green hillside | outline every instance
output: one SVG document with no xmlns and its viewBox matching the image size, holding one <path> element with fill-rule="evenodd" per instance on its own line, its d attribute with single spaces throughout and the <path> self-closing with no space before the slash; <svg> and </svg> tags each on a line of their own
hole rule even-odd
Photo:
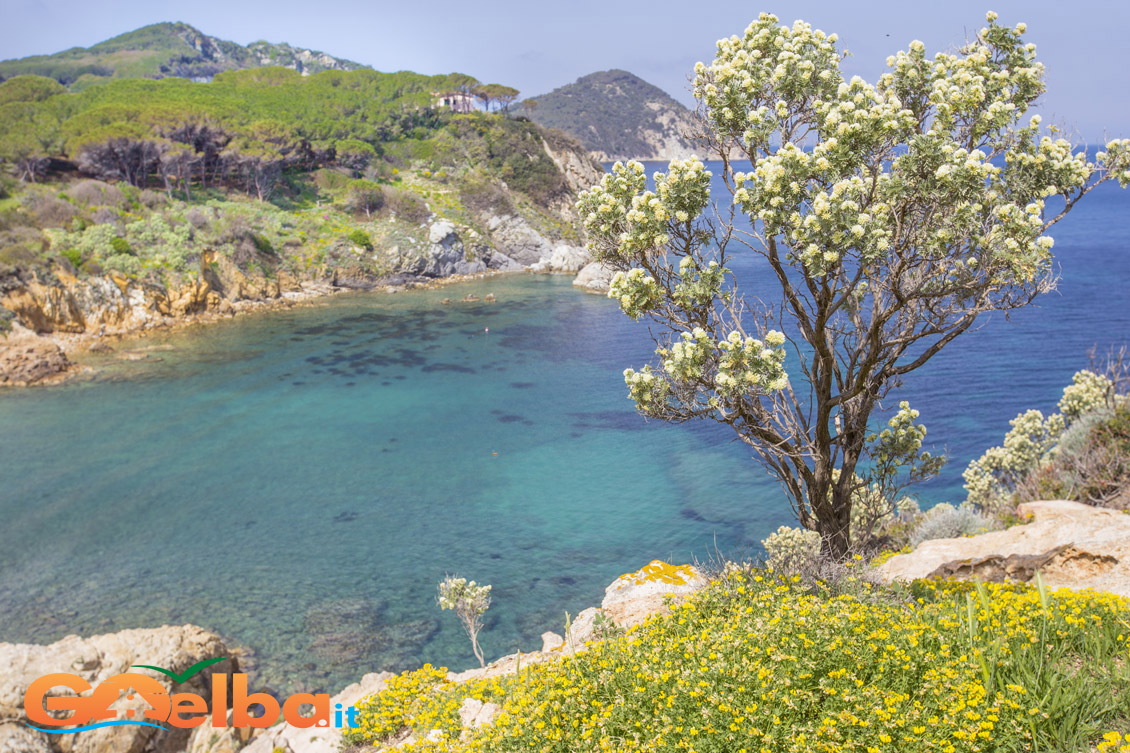
<svg viewBox="0 0 1130 753">
<path fill-rule="evenodd" d="M 75 92 L 44 76 L 19 76 L 0 83 L 0 277 L 32 269 L 46 280 L 59 268 L 82 277 L 114 272 L 164 286 L 167 275 L 190 275 L 209 250 L 247 262 L 239 248 L 256 248 L 271 268 L 286 264 L 293 274 L 323 274 L 348 262 L 369 276 L 405 268 L 404 255 L 427 247 L 427 224 L 434 215 L 446 218 L 486 239 L 492 215 L 518 216 L 549 238 L 576 237 L 571 218 L 572 189 L 548 150 L 582 152 L 579 144 L 526 120 L 481 112 L 458 114 L 434 105 L 432 92 L 474 87 L 478 82 L 464 74 L 429 76 L 410 72 L 328 71 L 306 76 L 282 66 L 223 71 L 207 84 L 181 79 L 116 79 Z M 377 248 L 359 261 L 350 248 Z M 286 247 L 286 254 L 277 257 L 262 249 Z"/>
<path fill-rule="evenodd" d="M 117 78 L 151 78 L 178 77 L 194 79 L 209 79 L 222 71 L 279 65 L 305 73 L 315 73 L 325 70 L 355 70 L 366 66 L 347 60 L 335 58 L 319 51 L 297 48 L 285 43 L 256 42 L 246 46 L 208 36 L 187 23 L 157 23 L 122 34 L 88 48 L 77 47 L 50 55 L 40 55 L 0 62 L 0 79 L 23 75 L 38 75 L 53 79 L 73 89 L 82 89 L 91 84 Z"/>
</svg>

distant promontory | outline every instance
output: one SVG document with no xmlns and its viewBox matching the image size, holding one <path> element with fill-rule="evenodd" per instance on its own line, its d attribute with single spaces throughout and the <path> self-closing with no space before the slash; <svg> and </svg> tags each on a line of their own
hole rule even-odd
<svg viewBox="0 0 1130 753">
<path fill-rule="evenodd" d="M 704 154 L 705 148 L 695 143 L 692 135 L 696 130 L 695 116 L 692 112 L 659 88 L 624 70 L 610 70 L 590 74 L 548 93 L 525 100 L 517 110 L 541 125 L 561 130 L 577 139 L 601 161 L 634 159 L 643 160 L 669 160 Z"/>
</svg>

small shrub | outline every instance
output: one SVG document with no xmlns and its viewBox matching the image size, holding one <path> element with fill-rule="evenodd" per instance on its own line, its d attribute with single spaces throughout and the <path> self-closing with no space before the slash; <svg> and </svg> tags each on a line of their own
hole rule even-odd
<svg viewBox="0 0 1130 753">
<path fill-rule="evenodd" d="M 164 206 L 167 202 L 167 197 L 163 194 L 149 189 L 141 190 L 137 200 L 144 206 L 150 209 L 153 209 Z"/>
<path fill-rule="evenodd" d="M 918 520 L 910 536 L 910 543 L 916 546 L 923 541 L 936 539 L 953 538 L 984 532 L 992 526 L 992 520 L 980 514 L 971 505 L 965 504 L 955 507 L 947 503 L 941 503 L 930 510 Z"/>
<path fill-rule="evenodd" d="M 82 261 L 82 254 L 77 248 L 67 248 L 60 252 L 61 256 L 67 260 L 77 270 L 81 267 Z"/>
<path fill-rule="evenodd" d="M 767 564 L 776 571 L 792 574 L 813 569 L 819 559 L 821 539 L 818 532 L 804 529 L 781 526 L 762 543 L 767 555 Z"/>
<path fill-rule="evenodd" d="M 1069 470 L 1078 481 L 1077 498 L 1085 502 L 1101 506 L 1108 506 L 1121 496 L 1125 489 L 1130 486 L 1130 401 L 1123 401 L 1112 413 L 1108 419 L 1098 422 L 1090 428 L 1084 448 L 1072 455 L 1057 459 L 1057 464 Z"/>
<path fill-rule="evenodd" d="M 210 220 L 207 214 L 199 208 L 193 207 L 186 212 L 185 219 L 194 229 L 201 230 L 206 228 L 210 225 Z"/>
<path fill-rule="evenodd" d="M 615 637 L 623 633 L 623 629 L 616 625 L 614 621 L 607 615 L 603 609 L 598 609 L 594 617 L 593 626 L 593 631 L 594 637 L 598 640 L 602 640 Z"/>
<path fill-rule="evenodd" d="M 103 269 L 117 271 L 129 277 L 136 278 L 141 274 L 142 269 L 141 262 L 135 256 L 127 254 L 118 254 L 105 259 L 102 265 Z"/>
<path fill-rule="evenodd" d="M 68 201 L 44 194 L 32 194 L 25 198 L 25 206 L 34 216 L 36 225 L 43 228 L 51 227 L 56 228 L 63 228 L 69 225 L 78 213 L 78 209 Z"/>
<path fill-rule="evenodd" d="M 263 235 L 259 233 L 251 233 L 250 238 L 257 251 L 263 254 L 276 257 L 277 253 L 270 241 Z"/>
<path fill-rule="evenodd" d="M 429 218 L 431 213 L 423 199 L 419 196 L 409 191 L 401 190 L 389 187 L 384 187 L 384 194 L 385 198 L 384 205 L 387 211 L 398 219 L 408 223 L 418 225 L 424 222 Z"/>
<path fill-rule="evenodd" d="M 370 234 L 359 228 L 352 231 L 348 236 L 349 241 L 355 245 L 370 250 L 374 249 Z"/>
<path fill-rule="evenodd" d="M 113 237 L 109 243 L 110 247 L 114 254 L 119 255 L 127 255 L 131 256 L 135 255 L 135 252 L 128 241 L 124 238 L 120 237 Z"/>
<path fill-rule="evenodd" d="M 97 180 L 89 179 L 80 181 L 67 190 L 67 194 L 75 204 L 81 207 L 103 206 L 112 207 L 117 207 L 123 202 L 124 196 L 121 190 L 115 186 Z"/>
<path fill-rule="evenodd" d="M 117 223 L 120 217 L 117 211 L 111 208 L 105 207 L 100 207 L 92 213 L 91 218 L 93 224 L 106 224 Z"/>
<path fill-rule="evenodd" d="M 474 174 L 466 178 L 460 186 L 460 199 L 463 204 L 475 212 L 481 214 L 505 215 L 515 213 L 513 203 L 508 192 L 491 178 L 480 174 Z"/>
</svg>

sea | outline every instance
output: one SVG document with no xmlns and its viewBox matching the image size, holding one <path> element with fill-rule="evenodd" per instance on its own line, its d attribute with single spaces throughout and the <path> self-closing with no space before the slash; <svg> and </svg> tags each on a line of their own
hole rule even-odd
<svg viewBox="0 0 1130 753">
<path fill-rule="evenodd" d="M 0 641 L 41 643 L 132 628 L 191 623 L 219 632 L 262 688 L 335 692 L 370 671 L 411 669 L 424 663 L 464 670 L 476 663 L 458 620 L 436 604 L 436 584 L 449 573 L 492 585 L 492 602 L 480 640 L 488 657 L 538 649 L 543 631 L 563 632 L 567 616 L 599 603 L 610 581 L 657 558 L 677 563 L 758 556 L 762 538 L 795 519 L 776 482 L 727 427 L 706 423 L 668 424 L 643 419 L 628 399 L 621 372 L 653 361 L 652 326 L 630 321 L 610 299 L 577 290 L 565 276 L 509 275 L 427 290 L 341 294 L 304 306 L 119 342 L 116 353 L 95 357 L 96 375 L 60 386 L 0 392 Z M 1107 183 L 1088 196 L 1053 230 L 1059 289 L 1009 316 L 992 315 L 909 377 L 888 403 L 909 399 L 928 428 L 927 444 L 950 457 L 940 477 L 912 490 L 922 506 L 963 500 L 961 471 L 986 448 L 1000 442 L 1011 418 L 1032 407 L 1048 413 L 1090 352 L 1130 343 L 1130 193 Z M 737 251 L 730 265 L 748 297 L 771 299 L 772 287 L 758 257 Z M 492 293 L 495 302 L 458 300 Z"/>
</svg>

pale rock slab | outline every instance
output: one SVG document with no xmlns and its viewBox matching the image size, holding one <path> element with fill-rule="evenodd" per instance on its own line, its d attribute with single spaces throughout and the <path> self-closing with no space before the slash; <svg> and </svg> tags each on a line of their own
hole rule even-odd
<svg viewBox="0 0 1130 753">
<path fill-rule="evenodd" d="M 602 603 L 602 609 L 618 627 L 627 628 L 641 623 L 654 614 L 668 614 L 669 610 L 664 601 L 669 595 L 677 601 L 684 599 L 707 585 L 708 581 L 698 569 L 691 565 L 674 566 L 659 560 L 655 560 L 636 572 L 625 574 L 609 585 Z"/>
<path fill-rule="evenodd" d="M 587 292 L 606 295 L 609 291 L 612 278 L 616 271 L 600 262 L 590 262 L 582 268 L 573 281 L 573 285 Z"/>
<path fill-rule="evenodd" d="M 912 552 L 893 556 L 877 568 L 876 572 L 885 581 L 906 581 L 934 576 L 976 578 L 984 580 L 1028 580 L 1039 570 L 1048 586 L 1054 588 L 1095 589 L 1130 597 L 1130 516 L 1120 511 L 1094 507 L 1076 502 L 1059 500 L 1024 503 L 1019 506 L 1020 516 L 1032 518 L 1029 523 L 971 537 L 925 541 Z"/>
<path fill-rule="evenodd" d="M 185 749 L 190 730 L 159 731 L 153 728 L 133 725 L 106 727 L 70 735 L 48 735 L 30 730 L 25 725 L 24 696 L 30 683 L 43 675 L 60 672 L 74 674 L 94 686 L 118 674 L 133 672 L 153 677 L 172 690 L 172 681 L 166 676 L 151 670 L 131 668 L 133 664 L 149 664 L 180 672 L 202 660 L 232 655 L 219 636 L 195 625 L 128 630 L 85 638 L 72 635 L 48 645 L 0 643 L 0 750 L 33 753 L 120 753 L 124 751 L 143 751 L 147 753 L 177 753 Z M 213 664 L 170 692 L 191 692 L 209 698 L 212 674 L 238 671 L 237 661 Z M 120 710 L 130 707 L 142 712 L 149 708 L 140 696 L 131 703 L 123 697 L 112 706 Z"/>
</svg>

